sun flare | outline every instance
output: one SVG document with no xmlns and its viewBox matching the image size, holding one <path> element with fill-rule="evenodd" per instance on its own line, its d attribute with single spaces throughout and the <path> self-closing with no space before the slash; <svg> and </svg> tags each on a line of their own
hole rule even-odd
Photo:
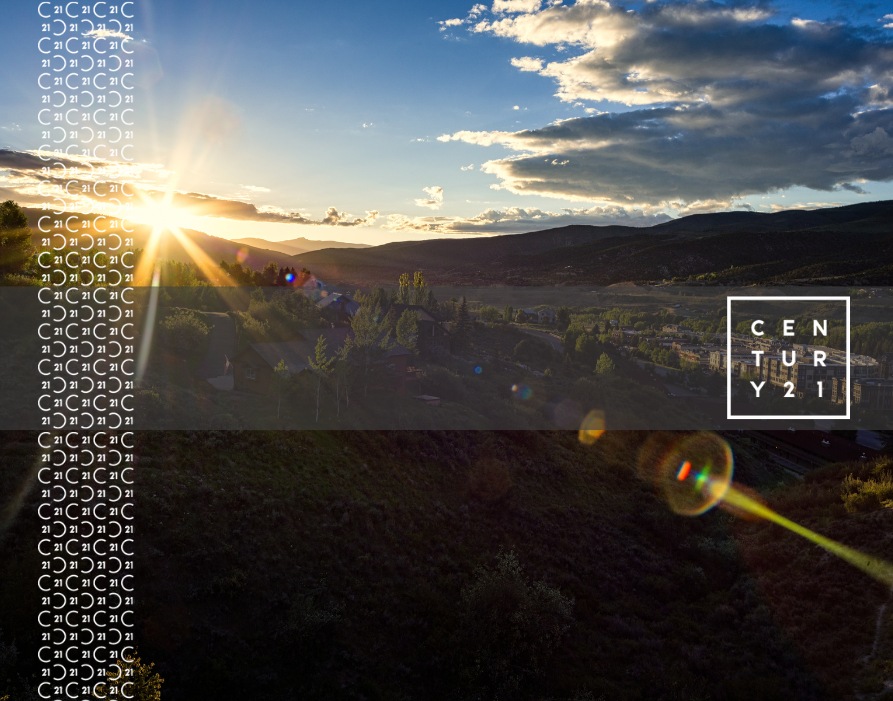
<svg viewBox="0 0 893 701">
<path fill-rule="evenodd" d="M 147 200 L 132 210 L 131 219 L 135 222 L 152 226 L 153 232 L 165 233 L 182 225 L 184 217 L 184 212 L 169 203 L 166 196 L 162 201 L 158 202 L 151 200 Z"/>
</svg>

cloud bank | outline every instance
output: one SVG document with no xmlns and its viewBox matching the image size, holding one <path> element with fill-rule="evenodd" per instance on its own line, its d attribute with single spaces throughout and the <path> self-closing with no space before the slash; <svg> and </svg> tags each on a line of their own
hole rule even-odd
<svg viewBox="0 0 893 701">
<path fill-rule="evenodd" d="M 461 131 L 440 136 L 439 140 L 506 148 L 510 155 L 486 162 L 482 170 L 497 177 L 500 189 L 594 202 L 684 206 L 703 201 L 728 202 L 739 197 L 801 186 L 823 191 L 859 188 L 858 182 L 893 180 L 893 37 L 881 28 L 800 19 L 780 20 L 768 3 L 652 1 L 640 7 L 604 0 L 582 0 L 569 4 L 497 0 L 490 11 L 462 19 L 466 31 L 504 38 L 535 50 L 511 60 L 517 70 L 536 73 L 555 82 L 558 100 L 588 106 L 594 114 L 523 131 Z"/>
<path fill-rule="evenodd" d="M 569 209 L 550 211 L 537 208 L 522 208 L 488 209 L 472 217 L 431 216 L 411 217 L 400 214 L 390 214 L 384 227 L 394 232 L 409 231 L 442 234 L 475 234 L 484 235 L 518 233 L 569 225 L 595 225 L 650 226 L 667 221 L 672 217 L 662 213 L 618 206 Z"/>
<path fill-rule="evenodd" d="M 364 216 L 353 216 L 332 206 L 318 219 L 302 212 L 273 207 L 258 207 L 250 202 L 197 192 L 176 192 L 169 194 L 160 187 L 160 183 L 170 178 L 171 173 L 157 164 L 123 163 L 101 159 L 61 155 L 0 149 L 0 186 L 23 204 L 34 205 L 45 201 L 56 202 L 70 210 L 85 213 L 101 213 L 123 216 L 122 204 L 128 201 L 138 208 L 155 203 L 164 203 L 192 216 L 206 216 L 246 221 L 274 222 L 341 227 L 371 226 L 379 216 L 378 210 L 367 211 Z M 270 189 L 258 186 L 239 185 L 240 189 L 249 193 L 267 193 Z M 48 165 L 49 171 L 41 170 Z"/>
</svg>

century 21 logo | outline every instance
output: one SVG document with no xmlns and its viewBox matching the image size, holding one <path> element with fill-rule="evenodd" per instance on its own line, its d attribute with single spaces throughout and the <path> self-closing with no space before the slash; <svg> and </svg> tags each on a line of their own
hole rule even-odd
<svg viewBox="0 0 893 701">
<path fill-rule="evenodd" d="M 842 296 L 733 296 L 727 298 L 727 343 L 725 357 L 727 388 L 727 419 L 849 419 L 851 390 L 850 321 L 850 298 Z M 837 324 L 830 335 L 839 339 L 841 318 L 845 318 L 845 348 L 829 347 L 830 320 Z"/>
<path fill-rule="evenodd" d="M 797 349 L 780 349 L 780 361 L 784 367 L 797 367 Z M 826 367 L 827 352 L 820 349 L 815 349 L 805 358 L 811 358 L 813 367 Z M 814 318 L 812 337 L 828 336 L 828 324 L 827 319 L 820 321 Z M 785 319 L 782 323 L 782 337 L 793 337 L 797 334 L 794 329 L 795 320 Z M 757 319 L 751 323 L 751 333 L 756 337 L 762 337 L 766 334 L 762 329 L 765 324 L 765 320 Z M 796 384 L 789 380 L 784 382 L 785 398 L 795 398 L 795 393 Z M 759 349 L 751 349 L 751 353 L 755 358 L 755 368 L 762 369 L 761 360 L 766 351 Z M 768 381 L 764 379 L 758 384 L 753 380 L 749 381 L 755 392 L 755 396 L 759 399 L 761 391 Z M 819 398 L 824 398 L 825 382 L 821 380 L 816 380 L 817 394 Z"/>
</svg>

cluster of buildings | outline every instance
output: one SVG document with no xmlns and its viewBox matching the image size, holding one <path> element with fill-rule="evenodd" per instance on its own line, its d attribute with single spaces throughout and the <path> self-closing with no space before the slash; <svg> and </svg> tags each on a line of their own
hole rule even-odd
<svg viewBox="0 0 893 701">
<path fill-rule="evenodd" d="M 786 389 L 793 383 L 793 395 L 799 397 L 818 397 L 821 382 L 821 397 L 842 405 L 847 402 L 846 355 L 844 351 L 820 345 L 786 344 L 776 339 L 732 334 L 732 355 L 728 358 L 724 334 L 717 334 L 711 342 L 693 343 L 695 332 L 675 323 L 662 326 L 660 336 L 649 341 L 675 353 L 681 362 L 700 367 L 703 371 L 725 375 L 729 363 L 733 377 Z M 877 359 L 868 356 L 852 354 L 850 360 L 850 401 L 855 405 L 871 411 L 893 412 L 893 354 Z M 641 335 L 635 329 L 615 326 L 611 334 L 614 343 L 631 347 L 638 345 Z"/>
<path fill-rule="evenodd" d="M 804 344 L 784 344 L 772 338 L 732 335 L 732 354 L 729 358 L 725 348 L 709 352 L 708 368 L 712 371 L 724 374 L 730 369 L 733 377 L 760 383 L 765 381 L 769 386 L 788 389 L 797 397 L 822 397 L 840 405 L 846 403 L 847 391 L 847 360 L 845 351 L 824 346 Z M 881 411 L 893 411 L 893 382 L 889 358 L 878 360 L 868 356 L 851 354 L 849 365 L 852 403 L 868 410 Z"/>
</svg>

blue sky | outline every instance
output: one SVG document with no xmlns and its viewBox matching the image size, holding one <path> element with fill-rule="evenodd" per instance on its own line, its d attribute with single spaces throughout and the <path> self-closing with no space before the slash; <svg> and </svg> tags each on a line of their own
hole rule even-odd
<svg viewBox="0 0 893 701">
<path fill-rule="evenodd" d="M 828 205 L 893 198 L 893 34 L 891 9 L 879 3 L 807 2 L 646 2 L 498 0 L 484 6 L 469 2 L 360 2 L 318 3 L 142 0 L 134 34 L 141 69 L 135 156 L 145 166 L 145 189 L 176 188 L 185 211 L 193 204 L 186 192 L 203 195 L 182 223 L 225 236 L 334 238 L 372 243 L 409 238 L 519 232 L 569 223 L 651 223 L 690 212 Z M 40 142 L 35 116 L 39 108 L 36 4 L 16 3 L 4 28 L 0 51 L 7 97 L 0 106 L 0 149 L 35 150 Z M 0 186 L 27 199 L 28 187 L 20 176 Z M 228 219 L 202 217 L 219 202 Z"/>
</svg>

